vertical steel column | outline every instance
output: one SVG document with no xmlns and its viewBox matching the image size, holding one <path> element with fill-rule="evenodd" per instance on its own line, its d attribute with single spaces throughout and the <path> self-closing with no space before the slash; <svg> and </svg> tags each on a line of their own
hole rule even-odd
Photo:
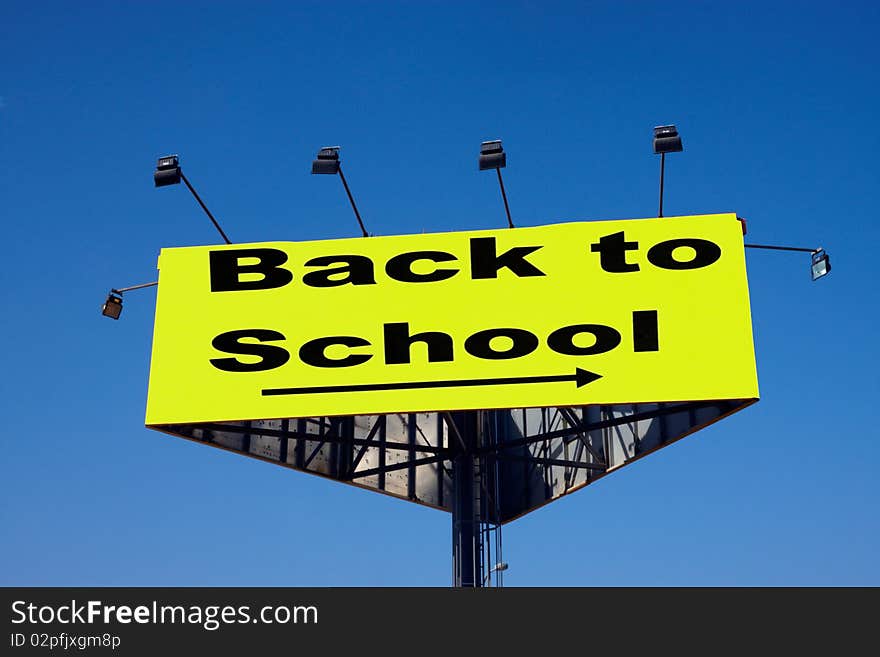
<svg viewBox="0 0 880 657">
<path fill-rule="evenodd" d="M 451 413 L 454 422 L 464 444 L 459 444 L 457 440 L 450 440 L 449 445 L 455 448 L 452 464 L 453 492 L 452 509 L 453 567 L 453 587 L 478 587 L 482 585 L 483 573 L 482 556 L 479 548 L 480 538 L 480 516 L 478 504 L 477 457 L 474 450 L 480 445 L 481 419 L 479 411 Z"/>
</svg>

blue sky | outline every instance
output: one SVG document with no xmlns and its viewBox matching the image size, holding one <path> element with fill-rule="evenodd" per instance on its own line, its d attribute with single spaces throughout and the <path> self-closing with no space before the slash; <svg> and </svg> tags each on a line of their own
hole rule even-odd
<svg viewBox="0 0 880 657">
<path fill-rule="evenodd" d="M 826 247 L 834 273 L 811 284 L 806 254 L 747 253 L 761 400 L 758 404 L 504 528 L 505 585 L 880 585 L 880 532 L 875 489 L 880 453 L 876 415 L 878 380 L 878 131 L 880 6 L 871 2 L 827 3 L 254 3 L 6 3 L 0 5 L 0 138 L 5 163 L 0 189 L 5 245 L 2 294 L 4 448 L 0 466 L 0 585 L 448 585 L 451 576 L 449 515 L 152 432 L 143 427 L 155 295 L 152 290 L 127 295 L 123 320 L 113 323 L 98 312 L 108 288 L 153 280 L 160 247 L 216 243 L 212 227 L 182 187 L 154 190 L 151 175 L 156 156 L 180 152 L 185 171 L 234 241 L 297 240 L 356 236 L 359 231 L 338 181 L 308 175 L 317 148 L 340 143 L 348 179 L 370 232 L 382 235 L 503 226 L 506 221 L 494 177 L 476 172 L 477 146 L 484 139 L 503 138 L 508 157 L 505 181 L 515 222 L 525 226 L 568 220 L 648 217 L 656 213 L 657 158 L 650 151 L 653 125 L 677 123 L 686 148 L 667 162 L 666 215 L 735 211 L 748 219 L 750 242 Z"/>
</svg>

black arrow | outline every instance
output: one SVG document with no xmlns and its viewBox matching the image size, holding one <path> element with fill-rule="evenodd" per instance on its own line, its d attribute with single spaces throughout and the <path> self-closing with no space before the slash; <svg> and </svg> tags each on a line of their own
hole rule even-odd
<svg viewBox="0 0 880 657">
<path fill-rule="evenodd" d="M 345 385 L 262 389 L 262 396 L 310 394 L 346 392 L 435 388 L 486 386 L 501 385 L 543 383 L 574 381 L 578 388 L 599 379 L 601 375 L 577 367 L 574 374 L 557 375 L 491 378 L 483 379 L 473 379 L 409 382 Z"/>
</svg>

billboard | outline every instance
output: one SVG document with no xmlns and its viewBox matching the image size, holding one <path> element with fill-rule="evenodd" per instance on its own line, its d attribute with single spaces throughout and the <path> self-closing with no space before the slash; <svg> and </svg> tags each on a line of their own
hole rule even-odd
<svg viewBox="0 0 880 657">
<path fill-rule="evenodd" d="M 152 426 L 326 416 L 352 416 L 453 410 L 564 407 L 757 399 L 758 392 L 741 226 L 734 213 L 685 217 L 564 223 L 536 227 L 302 242 L 276 242 L 162 249 L 159 262 L 160 273 L 146 422 Z"/>
</svg>

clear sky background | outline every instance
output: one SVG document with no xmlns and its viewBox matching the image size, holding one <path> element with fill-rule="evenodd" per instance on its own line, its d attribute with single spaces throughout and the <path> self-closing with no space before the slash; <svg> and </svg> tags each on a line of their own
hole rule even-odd
<svg viewBox="0 0 880 657">
<path fill-rule="evenodd" d="M 0 459 L 0 585 L 448 585 L 451 580 L 451 528 L 447 514 L 150 431 L 143 427 L 155 290 L 129 294 L 119 323 L 100 316 L 107 289 L 154 280 L 160 247 L 217 243 L 217 235 L 184 187 L 153 189 L 155 157 L 180 152 L 184 170 L 234 241 L 297 240 L 357 236 L 358 228 L 338 180 L 309 175 L 311 159 L 322 145 L 341 144 L 346 174 L 370 232 L 381 235 L 504 226 L 506 222 L 495 175 L 476 171 L 479 142 L 501 137 L 509 156 L 505 179 L 514 220 L 522 227 L 569 220 L 649 217 L 656 214 L 658 161 L 651 151 L 652 126 L 676 123 L 686 150 L 667 159 L 666 215 L 733 211 L 749 219 L 749 242 L 826 247 L 835 269 L 828 278 L 811 283 L 808 254 L 747 252 L 761 401 L 744 411 L 504 527 L 505 585 L 880 585 L 880 530 L 876 486 L 880 456 L 878 355 L 880 231 L 877 215 L 880 77 L 880 7 L 877 3 L 657 2 L 549 3 L 228 3 L 224 2 L 28 3 L 0 3 L 0 206 L 4 239 L 1 401 L 5 428 Z"/>
</svg>

